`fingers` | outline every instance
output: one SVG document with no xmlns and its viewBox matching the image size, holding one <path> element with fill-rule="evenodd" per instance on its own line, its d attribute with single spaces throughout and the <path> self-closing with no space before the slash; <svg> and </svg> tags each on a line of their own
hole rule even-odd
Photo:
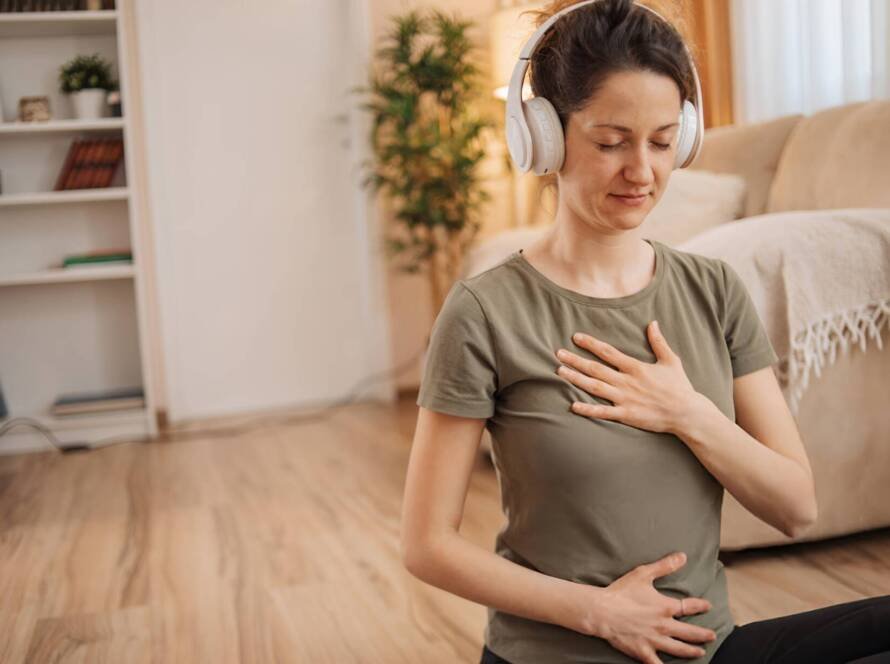
<svg viewBox="0 0 890 664">
<path fill-rule="evenodd" d="M 650 344 L 656 356 L 659 361 L 678 359 L 680 358 L 674 353 L 660 329 L 657 321 L 652 321 L 648 327 L 648 331 L 650 336 Z"/>
<path fill-rule="evenodd" d="M 579 371 L 561 365 L 557 370 L 558 374 L 573 384 L 591 394 L 608 399 L 613 402 L 617 400 L 619 393 L 617 389 L 605 382 L 595 378 L 592 378 Z"/>
<path fill-rule="evenodd" d="M 643 654 L 643 660 L 644 664 L 663 664 L 661 659 L 657 656 L 654 650 L 648 648 L 648 651 Z"/>
<path fill-rule="evenodd" d="M 621 373 L 596 360 L 583 358 L 565 349 L 561 348 L 556 351 L 556 357 L 567 366 L 576 369 L 584 374 L 601 380 L 605 383 L 612 385 L 617 385 L 621 379 Z"/>
<path fill-rule="evenodd" d="M 699 626 L 673 619 L 671 619 L 669 626 L 669 632 L 670 636 L 697 643 L 701 643 L 710 642 L 716 639 L 716 633 L 712 630 Z"/>
<path fill-rule="evenodd" d="M 686 556 L 684 552 L 675 552 L 664 557 L 652 563 L 642 565 L 638 568 L 642 569 L 654 579 L 671 573 L 682 567 L 686 561 Z"/>
<path fill-rule="evenodd" d="M 621 371 L 630 373 L 635 367 L 636 359 L 625 354 L 613 346 L 605 342 L 585 334 L 577 333 L 573 335 L 572 339 L 578 346 L 590 351 L 619 369 Z"/>
<path fill-rule="evenodd" d="M 702 598 L 686 597 L 681 600 L 674 600 L 674 610 L 672 615 L 691 615 L 704 612 L 711 609 L 711 605 L 709 601 Z"/>
<path fill-rule="evenodd" d="M 655 640 L 656 645 L 658 650 L 677 656 L 691 658 L 701 657 L 706 653 L 703 648 L 682 642 L 672 638 L 665 636 Z"/>
</svg>

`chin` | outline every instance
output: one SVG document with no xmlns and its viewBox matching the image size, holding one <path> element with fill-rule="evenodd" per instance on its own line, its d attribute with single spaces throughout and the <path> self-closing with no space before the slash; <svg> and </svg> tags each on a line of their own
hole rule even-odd
<svg viewBox="0 0 890 664">
<path fill-rule="evenodd" d="M 608 216 L 617 219 L 622 219 L 628 222 L 640 222 L 647 217 L 651 209 L 648 205 L 644 205 L 637 208 L 619 209 L 615 209 L 612 207 L 608 212 Z"/>
<path fill-rule="evenodd" d="M 638 228 L 642 226 L 645 220 L 645 215 L 641 214 L 640 215 L 631 217 L 627 216 L 623 218 L 624 223 L 621 225 L 625 228 L 629 230 Z"/>
</svg>

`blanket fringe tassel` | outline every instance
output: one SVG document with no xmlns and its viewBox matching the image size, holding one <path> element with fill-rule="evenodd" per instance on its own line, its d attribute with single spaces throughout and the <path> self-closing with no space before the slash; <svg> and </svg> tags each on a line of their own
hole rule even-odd
<svg viewBox="0 0 890 664">
<path fill-rule="evenodd" d="M 818 378 L 824 367 L 836 362 L 838 347 L 845 355 L 851 345 L 858 344 L 864 353 L 868 339 L 875 340 L 879 349 L 883 349 L 881 331 L 884 326 L 890 328 L 890 298 L 873 303 L 868 303 L 852 309 L 837 313 L 813 323 L 793 338 L 790 356 L 779 362 L 776 369 L 777 377 L 785 392 L 791 411 L 797 416 L 800 401 L 809 384 L 813 371 Z"/>
</svg>

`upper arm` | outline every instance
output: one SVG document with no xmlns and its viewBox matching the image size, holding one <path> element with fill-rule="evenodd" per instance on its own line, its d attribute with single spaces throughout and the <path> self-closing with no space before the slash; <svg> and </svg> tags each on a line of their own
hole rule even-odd
<svg viewBox="0 0 890 664">
<path fill-rule="evenodd" d="M 733 399 L 736 423 L 757 441 L 798 464 L 807 474 L 812 486 L 813 474 L 797 425 L 788 407 L 772 367 L 779 360 L 745 284 L 735 270 L 726 261 L 721 261 L 724 279 L 723 310 L 724 333 L 731 360 L 733 380 Z"/>
<path fill-rule="evenodd" d="M 403 560 L 410 566 L 414 566 L 414 559 L 439 535 L 458 532 L 462 516 L 471 474 L 475 464 L 485 420 L 451 415 L 420 407 L 408 464 L 401 518 L 401 551 Z"/>
<path fill-rule="evenodd" d="M 459 280 L 450 290 L 434 323 L 425 360 L 424 372 L 418 394 L 417 405 L 439 412 L 462 417 L 488 419 L 495 412 L 495 394 L 498 388 L 498 376 L 495 345 L 487 317 L 477 296 Z"/>
<path fill-rule="evenodd" d="M 723 333 L 730 356 L 732 375 L 736 378 L 776 363 L 778 359 L 759 314 L 745 284 L 734 268 L 724 261 L 720 260 L 723 275 L 722 314 Z"/>
<path fill-rule="evenodd" d="M 813 474 L 797 425 L 788 407 L 775 375 L 771 367 L 765 367 L 733 379 L 733 397 L 736 421 L 739 426 L 757 440 L 780 454 L 797 462 L 812 478 Z"/>
<path fill-rule="evenodd" d="M 494 415 L 498 382 L 496 353 L 489 323 L 479 299 L 467 285 L 459 281 L 454 284 L 443 304 L 432 330 L 416 404 L 420 407 L 408 466 L 402 514 L 401 544 L 403 560 L 409 565 L 438 537 L 458 531 L 470 478 L 486 420 Z"/>
<path fill-rule="evenodd" d="M 797 462 L 812 477 L 812 471 L 795 421 L 788 407 L 772 367 L 778 360 L 767 333 L 745 284 L 735 270 L 727 262 L 720 260 L 724 278 L 724 334 L 731 359 L 733 379 L 733 398 L 736 423 L 754 438 L 778 453 Z"/>
</svg>

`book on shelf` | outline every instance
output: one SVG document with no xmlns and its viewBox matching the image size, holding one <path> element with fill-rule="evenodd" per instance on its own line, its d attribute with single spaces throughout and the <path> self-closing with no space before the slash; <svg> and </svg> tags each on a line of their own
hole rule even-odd
<svg viewBox="0 0 890 664">
<path fill-rule="evenodd" d="M 89 2 L 85 0 L 0 0 L 0 13 L 58 11 L 99 10 L 115 10 L 115 0 L 93 0 Z"/>
<path fill-rule="evenodd" d="M 64 268 L 68 268 L 84 266 L 91 266 L 99 264 L 132 264 L 132 252 L 128 249 L 107 249 L 75 254 L 71 254 L 64 257 L 60 267 Z"/>
<path fill-rule="evenodd" d="M 54 191 L 91 188 L 103 188 L 109 186 L 123 157 L 124 146 L 122 138 L 99 138 L 97 139 L 75 139 L 71 144 L 54 186 Z"/>
<path fill-rule="evenodd" d="M 115 411 L 145 407 L 143 387 L 116 388 L 98 391 L 63 394 L 56 398 L 50 410 L 52 415 L 57 416 Z"/>
</svg>

